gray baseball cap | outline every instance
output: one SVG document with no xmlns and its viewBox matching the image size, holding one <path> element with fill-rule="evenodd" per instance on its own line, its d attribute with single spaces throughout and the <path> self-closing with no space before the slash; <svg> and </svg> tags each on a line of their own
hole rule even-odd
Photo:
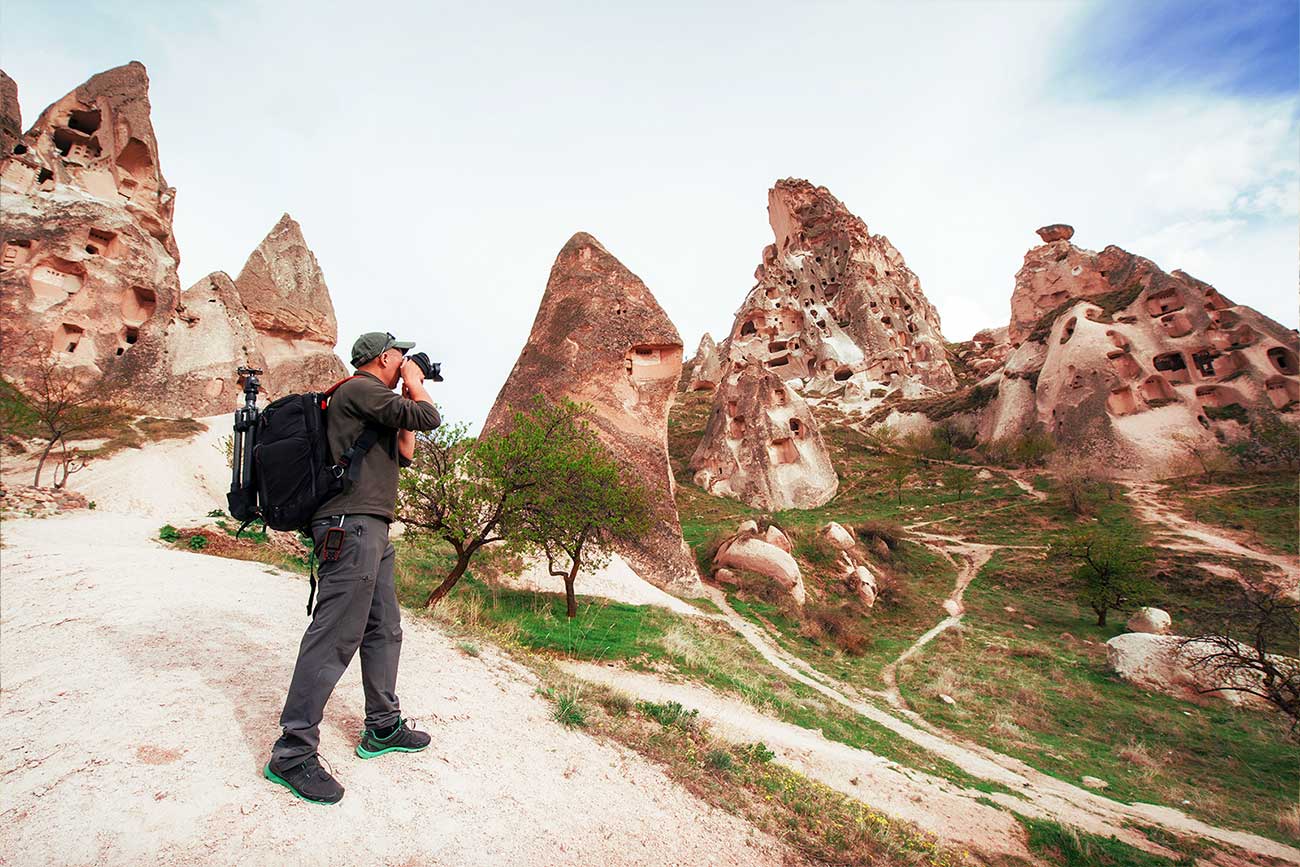
<svg viewBox="0 0 1300 867">
<path fill-rule="evenodd" d="M 351 355 L 351 363 L 354 368 L 362 366 L 377 357 L 385 351 L 391 348 L 400 349 L 404 353 L 416 344 L 412 341 L 399 341 L 391 333 L 381 332 L 367 332 L 358 337 L 352 346 Z"/>
</svg>

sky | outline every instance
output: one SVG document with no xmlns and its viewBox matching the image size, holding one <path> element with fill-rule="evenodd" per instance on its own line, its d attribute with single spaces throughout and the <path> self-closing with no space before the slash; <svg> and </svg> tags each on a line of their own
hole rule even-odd
<svg viewBox="0 0 1300 867">
<path fill-rule="evenodd" d="M 704 331 L 725 336 L 772 234 L 766 216 L 766 192 L 778 178 L 801 177 L 824 186 L 901 251 L 954 341 L 1007 322 L 1014 278 L 1039 226 L 1062 221 L 1076 226 L 1075 244 L 1098 250 L 1111 243 L 1213 283 L 1228 297 L 1296 326 L 1300 215 L 1300 2 L 1051 2 L 1043 0 L 882 3 L 522 3 L 480 4 L 313 2 L 71 2 L 39 4 L 0 0 L 0 64 L 18 83 L 24 124 L 92 74 L 136 59 L 147 65 L 162 171 L 178 192 L 175 222 L 183 287 L 218 269 L 234 275 L 284 211 L 298 220 L 324 271 L 338 316 L 342 358 L 362 330 L 392 330 L 442 362 L 445 380 L 434 393 L 446 418 L 480 424 L 528 337 L 554 256 L 574 232 L 589 231 L 646 283 L 679 329 L 689 356 Z"/>
</svg>

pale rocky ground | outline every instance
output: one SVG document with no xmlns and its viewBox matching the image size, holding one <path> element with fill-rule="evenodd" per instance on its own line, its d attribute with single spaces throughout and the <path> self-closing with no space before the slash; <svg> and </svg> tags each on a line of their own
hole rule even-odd
<svg viewBox="0 0 1300 867">
<path fill-rule="evenodd" d="M 470 658 L 436 626 L 407 618 L 400 688 L 404 710 L 435 735 L 430 751 L 364 762 L 351 753 L 364 713 L 357 664 L 349 668 L 326 711 L 322 750 L 349 790 L 338 807 L 309 806 L 261 778 L 304 621 L 304 581 L 269 567 L 169 550 L 152 540 L 162 522 L 181 523 L 213 507 L 209 474 L 216 430 L 189 442 L 149 446 L 85 471 L 84 488 L 100 507 L 42 520 L 13 520 L 3 523 L 0 632 L 0 712 L 7 743 L 0 764 L 0 864 L 521 864 L 789 864 L 779 844 L 690 795 L 634 752 L 558 726 L 531 673 L 489 648 Z M 199 466 L 191 477 L 176 475 L 175 466 L 192 458 Z"/>
</svg>

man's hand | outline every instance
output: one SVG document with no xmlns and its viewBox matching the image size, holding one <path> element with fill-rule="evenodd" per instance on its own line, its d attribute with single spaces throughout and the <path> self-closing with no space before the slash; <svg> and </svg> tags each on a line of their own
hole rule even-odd
<svg viewBox="0 0 1300 867">
<path fill-rule="evenodd" d="M 409 399 L 432 404 L 432 400 L 424 386 L 424 380 L 423 373 L 418 365 L 413 361 L 408 360 L 403 362 L 400 370 L 403 388 L 403 395 Z"/>
</svg>

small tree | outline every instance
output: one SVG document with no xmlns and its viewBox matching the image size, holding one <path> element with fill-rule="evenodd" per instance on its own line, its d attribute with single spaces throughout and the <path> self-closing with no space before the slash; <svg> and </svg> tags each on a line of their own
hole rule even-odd
<svg viewBox="0 0 1300 867">
<path fill-rule="evenodd" d="M 1116 528 L 1098 527 L 1076 533 L 1068 539 L 1053 546 L 1053 553 L 1058 557 L 1077 562 L 1073 574 L 1082 601 L 1097 614 L 1097 626 L 1106 627 L 1109 610 L 1116 608 L 1141 604 L 1153 594 L 1154 586 L 1147 576 L 1150 560 L 1149 549 L 1131 535 Z"/>
<path fill-rule="evenodd" d="M 948 466 L 944 471 L 942 477 L 944 486 L 955 493 L 958 500 L 964 499 L 965 492 L 969 490 L 975 478 L 975 472 L 969 468 L 958 466 Z"/>
<path fill-rule="evenodd" d="M 4 364 L 12 369 L 22 366 L 26 371 L 19 389 L 26 404 L 24 415 L 45 443 L 35 470 L 33 485 L 39 487 L 45 464 L 51 453 L 58 446 L 66 447 L 67 442 L 101 429 L 111 424 L 120 413 L 121 390 L 107 376 L 91 381 L 83 370 L 64 364 L 33 336 L 18 338 L 10 331 L 5 336 Z"/>
<path fill-rule="evenodd" d="M 529 414 L 516 414 L 515 427 L 526 441 L 544 435 L 545 452 L 529 466 L 535 483 L 528 492 L 518 527 L 520 545 L 545 557 L 550 575 L 564 580 L 567 617 L 574 618 L 577 613 L 575 590 L 576 577 L 584 567 L 599 568 L 609 562 L 611 542 L 634 539 L 649 527 L 650 511 L 644 488 L 623 478 L 622 470 L 597 437 L 586 419 L 588 408 L 565 399 L 553 404 L 540 399 Z"/>
<path fill-rule="evenodd" d="M 1199 688 L 1202 693 L 1235 691 L 1256 696 L 1280 710 L 1291 719 L 1293 734 L 1300 725 L 1300 661 L 1297 657 L 1296 639 L 1300 632 L 1300 603 L 1287 597 L 1276 587 L 1258 584 L 1252 587 L 1238 585 L 1234 603 L 1223 613 L 1222 624 L 1218 629 L 1182 641 L 1182 648 L 1191 660 L 1191 666 L 1203 672 L 1211 686 Z"/>
<path fill-rule="evenodd" d="M 889 453 L 885 459 L 885 477 L 890 486 L 894 491 L 897 503 L 902 504 L 902 491 L 907 481 L 916 470 L 916 459 L 910 455 L 899 453 Z"/>
<path fill-rule="evenodd" d="M 1055 477 L 1057 490 L 1065 507 L 1076 516 L 1083 517 L 1094 513 L 1093 495 L 1105 482 L 1103 471 L 1095 458 L 1076 452 L 1055 452 L 1048 459 L 1047 468 Z"/>
<path fill-rule="evenodd" d="M 450 543 L 457 557 L 446 577 L 429 594 L 424 605 L 431 608 L 450 592 L 465 573 L 473 557 L 486 546 L 507 541 L 507 531 L 523 509 L 524 494 L 536 484 L 533 464 L 546 447 L 547 430 L 516 428 L 504 434 L 489 434 L 474 440 L 466 438 L 466 425 L 445 425 L 431 432 L 417 434 L 415 458 L 400 480 L 398 514 L 401 521 L 416 532 L 430 533 Z"/>
<path fill-rule="evenodd" d="M 1228 453 L 1245 469 L 1276 467 L 1293 469 L 1300 464 L 1300 430 L 1285 421 L 1278 412 L 1258 408 L 1250 413 L 1250 436 L 1234 443 L 1228 447 Z"/>
<path fill-rule="evenodd" d="M 1216 475 L 1226 471 L 1231 466 L 1227 455 L 1219 444 L 1197 433 L 1175 432 L 1170 438 L 1184 451 L 1189 466 L 1199 470 L 1205 482 L 1212 482 Z"/>
</svg>

